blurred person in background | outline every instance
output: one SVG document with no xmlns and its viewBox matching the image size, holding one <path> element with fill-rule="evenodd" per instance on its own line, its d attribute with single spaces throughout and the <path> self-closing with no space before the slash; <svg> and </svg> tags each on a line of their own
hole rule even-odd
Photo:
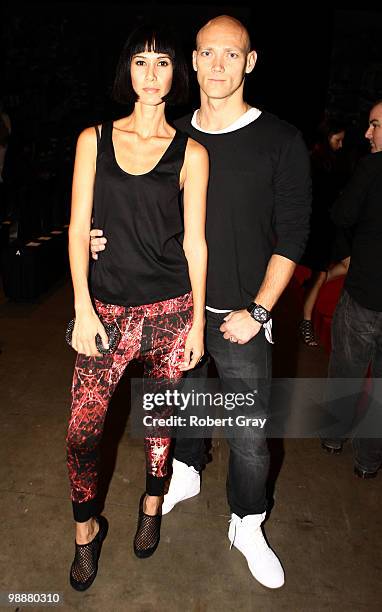
<svg viewBox="0 0 382 612">
<path fill-rule="evenodd" d="M 340 153 L 342 149 L 346 131 L 345 123 L 339 120 L 327 118 L 319 126 L 316 139 L 311 150 L 312 188 L 312 213 L 310 223 L 310 234 L 305 251 L 300 263 L 312 270 L 311 276 L 305 284 L 305 295 L 303 309 L 303 319 L 300 323 L 299 328 L 300 335 L 305 344 L 309 346 L 317 346 L 318 342 L 315 337 L 312 322 L 312 314 L 320 289 L 326 281 L 346 272 L 348 265 L 348 244 L 344 235 L 337 235 L 336 229 L 330 217 L 331 208 L 346 179 L 343 166 L 340 162 Z M 329 267 L 334 262 L 341 264 L 335 267 L 328 278 Z"/>
</svg>

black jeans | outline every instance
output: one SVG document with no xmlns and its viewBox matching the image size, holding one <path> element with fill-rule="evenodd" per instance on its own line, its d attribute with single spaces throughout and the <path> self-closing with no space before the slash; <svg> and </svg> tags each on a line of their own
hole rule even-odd
<svg viewBox="0 0 382 612">
<path fill-rule="evenodd" d="M 245 393 L 249 390 L 257 390 L 256 405 L 251 414 L 247 411 L 248 416 L 267 418 L 271 376 L 271 345 L 267 342 L 263 328 L 249 343 L 242 345 L 225 340 L 219 328 L 227 314 L 207 311 L 206 340 L 206 348 L 215 363 L 223 391 Z M 265 490 L 269 467 L 269 453 L 264 430 L 247 426 L 233 429 L 227 438 L 230 450 L 227 484 L 227 497 L 231 511 L 241 517 L 251 514 L 258 514 L 266 511 L 266 495 Z M 200 469 L 203 463 L 204 447 L 204 439 L 195 439 L 179 438 L 176 442 L 174 453 L 176 459 Z M 237 409 L 231 411 L 234 418 Z M 193 376 L 198 376 L 197 370 Z"/>
<path fill-rule="evenodd" d="M 382 312 L 371 310 L 363 307 L 352 298 L 347 291 L 343 290 L 333 317 L 332 328 L 332 351 L 329 363 L 327 398 L 329 409 L 338 423 L 332 430 L 336 434 L 328 436 L 331 440 L 340 441 L 352 434 L 356 465 L 367 471 L 376 471 L 382 463 L 382 412 L 381 408 L 382 356 Z M 366 405 L 363 393 L 364 379 L 370 366 L 371 378 Z M 363 414 L 360 415 L 360 398 L 363 403 Z M 349 379 L 342 382 L 335 379 Z"/>
</svg>

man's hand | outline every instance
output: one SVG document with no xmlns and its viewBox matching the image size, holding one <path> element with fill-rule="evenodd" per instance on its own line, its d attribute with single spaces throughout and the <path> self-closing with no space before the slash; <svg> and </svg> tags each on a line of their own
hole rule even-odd
<svg viewBox="0 0 382 612">
<path fill-rule="evenodd" d="M 224 319 L 225 322 L 220 326 L 220 331 L 222 332 L 225 339 L 240 344 L 245 344 L 255 336 L 260 330 L 263 325 L 252 318 L 247 310 L 240 310 L 238 311 L 234 311 L 228 314 Z"/>
<path fill-rule="evenodd" d="M 92 258 L 97 261 L 98 257 L 98 252 L 105 250 L 105 246 L 107 241 L 107 237 L 103 237 L 103 231 L 99 229 L 92 229 L 90 232 L 90 247 Z"/>
</svg>

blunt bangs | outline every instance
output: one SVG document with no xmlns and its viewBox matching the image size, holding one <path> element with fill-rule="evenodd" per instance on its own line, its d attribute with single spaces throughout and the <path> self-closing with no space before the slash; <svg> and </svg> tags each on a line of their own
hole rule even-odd
<svg viewBox="0 0 382 612">
<path fill-rule="evenodd" d="M 134 30 L 128 38 L 124 46 L 118 62 L 112 93 L 113 99 L 119 103 L 131 105 L 137 101 L 137 95 L 133 88 L 130 73 L 132 59 L 136 55 L 143 52 L 153 52 L 170 56 L 173 66 L 173 77 L 171 89 L 163 99 L 167 104 L 176 105 L 186 104 L 188 100 L 188 70 L 183 53 L 179 44 L 170 28 L 163 26 L 142 25 Z"/>
</svg>

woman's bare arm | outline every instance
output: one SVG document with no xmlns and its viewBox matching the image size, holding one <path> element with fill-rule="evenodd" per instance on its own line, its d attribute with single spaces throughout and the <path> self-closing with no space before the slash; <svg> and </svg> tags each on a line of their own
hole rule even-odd
<svg viewBox="0 0 382 612">
<path fill-rule="evenodd" d="M 91 300 L 88 285 L 89 257 L 89 235 L 91 223 L 96 162 L 97 141 L 94 128 L 88 128 L 82 132 L 78 138 L 73 178 L 71 216 L 69 230 L 69 255 L 74 294 L 76 322 L 72 338 L 73 347 L 79 352 L 89 355 L 99 355 L 95 345 L 95 334 L 99 332 L 103 340 L 103 344 L 107 346 L 107 335 L 94 310 Z"/>
<path fill-rule="evenodd" d="M 189 274 L 193 296 L 193 326 L 187 338 L 185 353 L 185 366 L 181 369 L 188 369 L 193 368 L 203 353 L 203 336 L 205 317 L 204 311 L 205 307 L 206 276 L 207 272 L 207 246 L 205 236 L 206 202 L 209 171 L 209 163 L 208 154 L 205 148 L 194 140 L 189 139 L 186 150 L 184 169 L 184 237 L 183 246 L 188 265 Z M 189 358 L 192 351 L 192 359 Z"/>
</svg>

